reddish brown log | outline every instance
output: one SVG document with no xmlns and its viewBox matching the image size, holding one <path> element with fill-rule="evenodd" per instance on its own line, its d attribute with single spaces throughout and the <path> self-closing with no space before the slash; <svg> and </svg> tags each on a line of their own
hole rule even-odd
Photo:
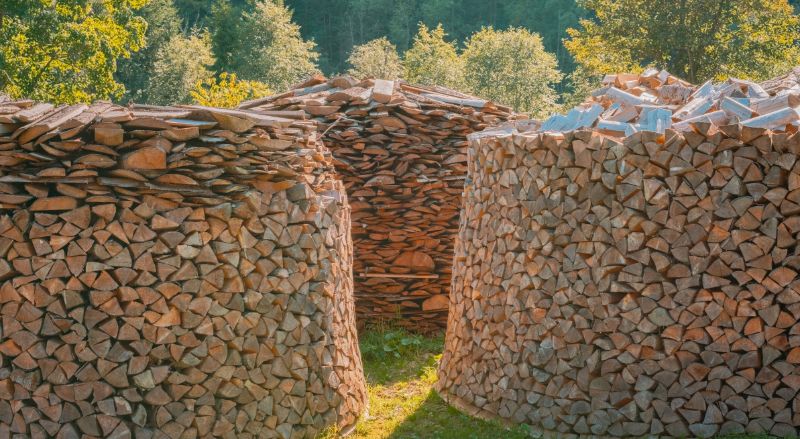
<svg viewBox="0 0 800 439">
<path fill-rule="evenodd" d="M 336 160 L 335 164 L 347 188 L 353 210 L 352 233 L 355 250 L 354 271 L 357 275 L 355 287 L 359 322 L 391 320 L 412 330 L 425 332 L 441 330 L 446 324 L 446 309 L 439 306 L 449 291 L 454 239 L 459 223 L 458 215 L 466 167 L 466 135 L 517 117 L 510 109 L 439 87 L 417 87 L 397 81 L 375 80 L 358 81 L 350 77 L 326 78 L 317 77 L 286 93 L 243 104 L 241 108 L 251 108 L 265 114 L 314 119 Z"/>
<path fill-rule="evenodd" d="M 238 437 L 313 437 L 330 426 L 351 427 L 366 408 L 366 392 L 355 327 L 349 209 L 343 185 L 335 179 L 332 156 L 319 141 L 313 124 L 263 116 L 253 112 L 207 108 L 121 107 L 105 104 L 60 108 L 0 98 L 5 134 L 0 134 L 0 381 L 0 437 Z"/>
</svg>

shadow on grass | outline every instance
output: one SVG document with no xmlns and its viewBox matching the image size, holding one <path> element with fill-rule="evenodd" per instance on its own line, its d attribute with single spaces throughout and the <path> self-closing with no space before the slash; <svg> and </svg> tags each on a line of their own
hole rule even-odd
<svg viewBox="0 0 800 439">
<path fill-rule="evenodd" d="M 443 336 L 428 337 L 409 333 L 403 330 L 390 327 L 377 327 L 362 332 L 360 342 L 366 378 L 370 389 L 370 418 L 362 421 L 356 429 L 354 437 L 360 439 L 384 439 L 388 438 L 429 439 L 485 439 L 506 438 L 515 439 L 528 437 L 526 429 L 518 428 L 509 430 L 498 424 L 469 417 L 448 406 L 432 389 L 436 379 L 437 364 L 443 349 Z"/>
<path fill-rule="evenodd" d="M 448 406 L 435 391 L 430 390 L 424 402 L 386 437 L 390 439 L 426 439 L 430 438 L 445 439 L 488 439 L 501 438 L 505 439 L 530 438 L 526 427 L 517 427 L 509 429 L 497 423 L 485 421 L 465 415 Z"/>
<path fill-rule="evenodd" d="M 507 428 L 499 423 L 482 420 L 465 415 L 446 404 L 432 388 L 436 380 L 437 364 L 443 348 L 443 336 L 428 337 L 412 334 L 400 329 L 389 327 L 377 327 L 362 332 L 360 342 L 364 363 L 365 374 L 370 388 L 370 417 L 361 420 L 352 437 L 358 439 L 515 439 L 531 438 L 531 434 L 526 426 Z M 773 439 L 766 435 L 730 435 L 716 439 Z"/>
</svg>

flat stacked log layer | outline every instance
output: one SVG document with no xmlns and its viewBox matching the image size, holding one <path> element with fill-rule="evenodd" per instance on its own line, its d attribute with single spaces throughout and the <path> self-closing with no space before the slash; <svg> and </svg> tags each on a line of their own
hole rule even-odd
<svg viewBox="0 0 800 439">
<path fill-rule="evenodd" d="M 536 425 L 546 430 L 587 435 L 702 437 L 734 433 L 767 433 L 779 437 L 796 436 L 800 425 L 800 251 L 800 135 L 734 124 L 718 128 L 710 123 L 693 123 L 687 131 L 639 132 L 623 139 L 610 138 L 593 129 L 564 133 L 485 133 L 471 137 L 469 172 L 455 258 L 449 324 L 437 389 L 448 402 L 472 414 Z"/>
<path fill-rule="evenodd" d="M 334 179 L 332 160 L 311 124 L 238 111 L 198 107 L 122 107 L 106 104 L 60 106 L 7 100 L 0 103 L 0 409 L 0 437 L 275 438 L 312 437 L 330 425 L 351 426 L 367 405 L 354 319 L 348 203 L 342 184 Z"/>
<path fill-rule="evenodd" d="M 326 145 L 333 153 L 337 170 L 345 183 L 352 207 L 352 233 L 355 251 L 354 268 L 357 313 L 362 321 L 396 320 L 399 324 L 416 331 L 428 332 L 444 328 L 446 322 L 454 237 L 457 231 L 463 181 L 466 174 L 466 135 L 510 119 L 512 115 L 509 109 L 443 88 L 421 88 L 398 82 L 379 80 L 356 81 L 346 76 L 328 80 L 317 77 L 286 93 L 246 103 L 241 106 L 266 115 L 315 120 Z"/>
</svg>

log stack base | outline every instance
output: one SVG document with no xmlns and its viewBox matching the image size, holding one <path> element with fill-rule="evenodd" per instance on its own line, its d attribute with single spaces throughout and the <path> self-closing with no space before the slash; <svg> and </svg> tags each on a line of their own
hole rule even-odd
<svg viewBox="0 0 800 439">
<path fill-rule="evenodd" d="M 465 411 L 561 433 L 610 436 L 708 436 L 743 432 L 795 437 L 800 426 L 800 258 L 800 135 L 732 125 L 720 127 L 698 122 L 688 132 L 638 133 L 618 141 L 589 130 L 565 133 L 485 133 L 471 137 L 468 181 L 456 249 L 448 330 L 437 388 L 443 397 Z"/>
<path fill-rule="evenodd" d="M 314 125 L 236 111 L 206 108 L 120 107 L 104 104 L 56 107 L 24 100 L 0 104 L 0 398 L 0 438 L 17 437 L 46 438 L 290 438 L 313 437 L 330 425 L 351 426 L 366 407 L 366 392 L 356 335 L 352 289 L 349 208 L 342 184 L 334 179 L 331 155 L 318 141 Z"/>
</svg>

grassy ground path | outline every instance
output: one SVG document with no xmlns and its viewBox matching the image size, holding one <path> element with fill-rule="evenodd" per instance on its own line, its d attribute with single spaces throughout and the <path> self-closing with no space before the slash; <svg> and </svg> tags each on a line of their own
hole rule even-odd
<svg viewBox="0 0 800 439">
<path fill-rule="evenodd" d="M 447 405 L 432 388 L 436 380 L 436 365 L 443 348 L 443 337 L 429 338 L 409 334 L 399 330 L 378 329 L 365 332 L 361 338 L 361 343 L 365 372 L 369 387 L 370 415 L 358 424 L 351 438 L 362 439 L 413 439 L 417 438 L 468 439 L 506 438 L 512 439 L 529 437 L 525 429 L 521 427 L 509 430 L 498 424 L 483 421 L 464 415 Z"/>
<path fill-rule="evenodd" d="M 519 439 L 537 437 L 541 435 L 531 434 L 525 426 L 508 429 L 501 425 L 467 416 L 448 406 L 433 389 L 436 378 L 436 369 L 443 347 L 443 337 L 429 338 L 411 334 L 399 329 L 372 329 L 362 333 L 360 343 L 368 387 L 370 406 L 369 416 L 359 422 L 350 438 L 361 439 Z M 714 439 L 776 439 L 767 435 L 731 435 Z M 334 439 L 338 437 L 333 431 L 317 439 Z"/>
</svg>

